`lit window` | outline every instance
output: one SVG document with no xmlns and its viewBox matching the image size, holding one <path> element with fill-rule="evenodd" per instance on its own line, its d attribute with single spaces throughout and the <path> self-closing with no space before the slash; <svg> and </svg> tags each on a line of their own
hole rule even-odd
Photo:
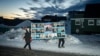
<svg viewBox="0 0 100 56">
<path fill-rule="evenodd" d="M 80 19 L 76 19 L 75 21 L 75 25 L 80 25 L 81 23 Z"/>
<path fill-rule="evenodd" d="M 97 19 L 96 24 L 100 26 L 100 20 L 98 20 Z"/>
<path fill-rule="evenodd" d="M 94 25 L 94 20 L 88 20 L 88 25 Z"/>
</svg>

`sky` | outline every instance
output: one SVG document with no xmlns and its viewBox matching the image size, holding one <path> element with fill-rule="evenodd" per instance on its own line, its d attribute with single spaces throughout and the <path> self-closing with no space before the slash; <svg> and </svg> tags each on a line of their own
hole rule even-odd
<svg viewBox="0 0 100 56">
<path fill-rule="evenodd" d="M 39 19 L 44 16 L 47 15 L 56 15 L 63 16 L 67 16 L 69 10 L 70 11 L 77 10 L 84 11 L 85 5 L 91 3 L 100 3 L 100 0 L 0 0 L 0 16 L 3 16 L 5 18 L 13 19 L 17 17 L 17 18 L 28 19 Z"/>
</svg>

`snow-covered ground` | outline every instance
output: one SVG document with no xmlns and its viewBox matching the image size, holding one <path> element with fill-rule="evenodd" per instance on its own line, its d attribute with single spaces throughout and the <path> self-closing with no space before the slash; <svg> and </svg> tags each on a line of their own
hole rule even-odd
<svg viewBox="0 0 100 56">
<path fill-rule="evenodd" d="M 58 39 L 52 40 L 33 40 L 31 44 L 32 48 L 32 49 L 46 51 L 58 52 L 65 53 L 72 53 L 85 54 L 92 55 L 96 55 L 100 56 L 100 35 L 67 35 L 66 33 L 65 44 L 65 48 L 58 48 Z M 20 29 L 13 30 L 15 29 L 13 29 L 9 31 L 4 34 L 0 35 L 0 45 L 13 47 L 22 48 L 23 48 L 23 47 L 25 43 L 23 39 L 23 38 L 25 31 L 20 28 Z"/>
</svg>

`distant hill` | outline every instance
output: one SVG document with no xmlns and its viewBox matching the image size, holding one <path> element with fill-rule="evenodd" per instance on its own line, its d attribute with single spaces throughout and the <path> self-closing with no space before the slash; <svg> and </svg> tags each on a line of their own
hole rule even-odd
<svg viewBox="0 0 100 56">
<path fill-rule="evenodd" d="M 13 20 L 5 19 L 4 20 L 3 24 L 10 26 L 15 26 L 20 23 L 24 21 L 25 20 L 17 19 Z"/>
<path fill-rule="evenodd" d="M 14 26 L 24 21 L 25 20 L 18 19 L 20 18 L 15 18 L 14 20 L 6 19 L 2 17 L 0 17 L 0 24 L 2 24 L 10 26 Z"/>
</svg>

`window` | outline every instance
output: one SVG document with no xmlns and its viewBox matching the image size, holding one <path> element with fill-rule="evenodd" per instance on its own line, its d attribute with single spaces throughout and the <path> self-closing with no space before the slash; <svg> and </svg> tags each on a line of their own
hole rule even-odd
<svg viewBox="0 0 100 56">
<path fill-rule="evenodd" d="M 94 25 L 94 20 L 88 20 L 88 25 Z"/>
<path fill-rule="evenodd" d="M 96 25 L 100 26 L 100 19 L 96 21 Z"/>
<path fill-rule="evenodd" d="M 75 21 L 75 25 L 80 25 L 81 23 L 80 19 L 76 19 Z"/>
</svg>

